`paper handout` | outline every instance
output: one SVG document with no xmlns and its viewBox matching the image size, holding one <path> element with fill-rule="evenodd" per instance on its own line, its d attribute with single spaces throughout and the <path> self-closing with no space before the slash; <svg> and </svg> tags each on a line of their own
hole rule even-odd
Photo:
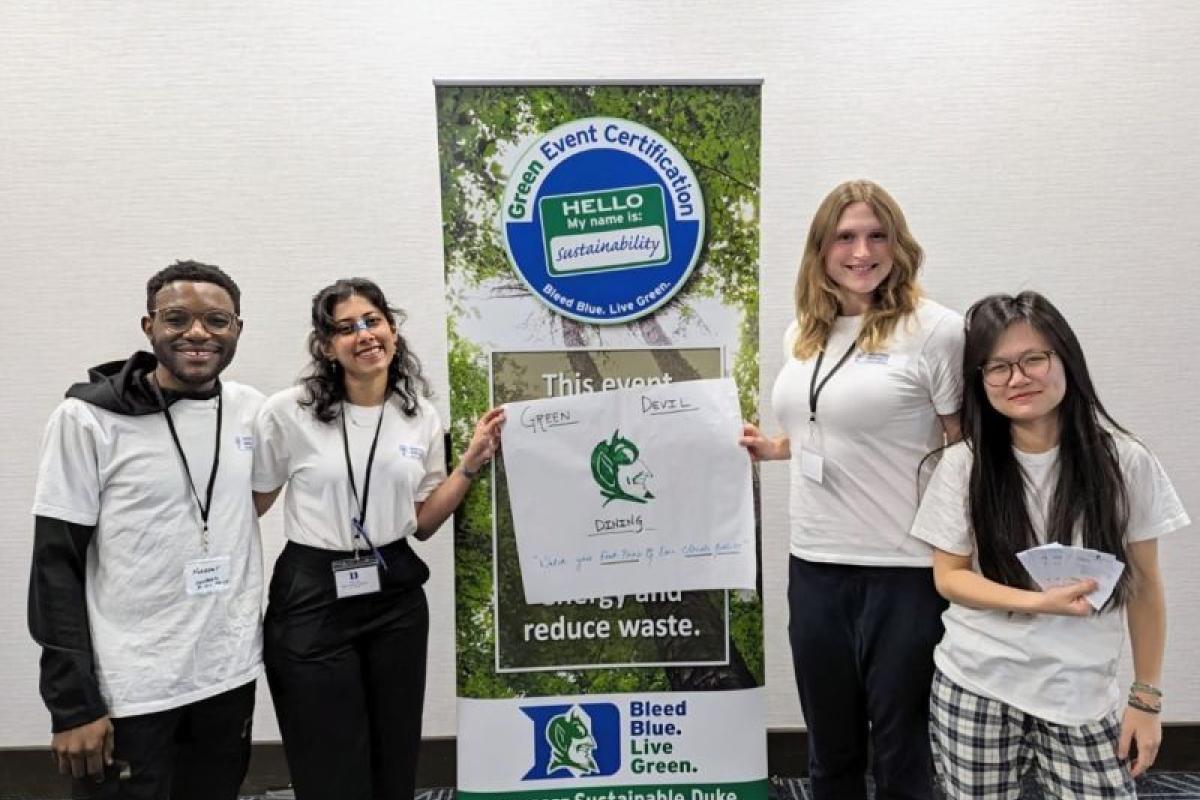
<svg viewBox="0 0 1200 800">
<path fill-rule="evenodd" d="M 1017 556 L 1037 585 L 1044 590 L 1054 587 L 1066 585 L 1090 578 L 1096 580 L 1098 588 L 1086 597 L 1096 611 L 1103 607 L 1113 592 L 1123 572 L 1125 565 L 1111 554 L 1081 547 L 1065 546 L 1055 542 L 1022 551 Z"/>
</svg>

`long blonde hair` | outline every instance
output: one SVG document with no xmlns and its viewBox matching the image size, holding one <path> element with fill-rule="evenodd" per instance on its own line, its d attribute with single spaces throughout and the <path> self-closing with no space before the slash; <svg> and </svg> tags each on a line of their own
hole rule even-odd
<svg viewBox="0 0 1200 800">
<path fill-rule="evenodd" d="M 808 359 L 823 349 L 839 311 L 839 299 L 836 286 L 825 272 L 825 260 L 840 218 L 847 207 L 858 202 L 866 203 L 882 225 L 892 249 L 893 265 L 891 272 L 875 291 L 872 305 L 866 312 L 859 338 L 859 346 L 869 353 L 883 348 L 899 322 L 914 312 L 922 294 L 916 279 L 923 260 L 923 250 L 909 231 L 904 215 L 896 201 L 879 185 L 867 180 L 853 180 L 839 185 L 830 192 L 818 207 L 810 227 L 796 283 L 795 296 L 798 331 L 793 347 L 795 358 Z"/>
</svg>

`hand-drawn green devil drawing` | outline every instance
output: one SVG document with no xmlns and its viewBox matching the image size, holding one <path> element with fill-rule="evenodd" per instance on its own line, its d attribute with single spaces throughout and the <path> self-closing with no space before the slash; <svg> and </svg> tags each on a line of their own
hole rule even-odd
<svg viewBox="0 0 1200 800">
<path fill-rule="evenodd" d="M 639 457 L 639 449 L 631 440 L 623 437 L 615 430 L 610 441 L 601 440 L 591 452 L 591 473 L 605 499 L 604 506 L 613 500 L 621 500 L 642 504 L 655 497 L 648 487 L 648 482 L 654 475 Z"/>
</svg>

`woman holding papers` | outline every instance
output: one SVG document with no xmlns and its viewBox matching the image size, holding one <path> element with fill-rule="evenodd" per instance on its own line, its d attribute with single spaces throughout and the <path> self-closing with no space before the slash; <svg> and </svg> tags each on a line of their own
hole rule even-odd
<svg viewBox="0 0 1200 800">
<path fill-rule="evenodd" d="M 374 282 L 349 278 L 322 289 L 314 298 L 309 348 L 313 364 L 302 384 L 274 395 L 264 405 L 257 424 L 253 483 L 260 512 L 269 506 L 285 481 L 284 528 L 288 542 L 276 564 L 264 626 L 264 660 L 298 800 L 412 799 L 424 696 L 428 611 L 422 586 L 430 571 L 408 544 L 409 535 L 424 540 L 434 533 L 463 499 L 472 480 L 495 452 L 504 413 L 492 410 L 481 419 L 457 469 L 445 475 L 442 426 L 427 398 L 419 365 L 397 328 L 397 315 Z"/>
<path fill-rule="evenodd" d="M 940 615 L 945 605 L 932 584 L 932 549 L 908 535 L 916 507 L 916 472 L 925 453 L 956 437 L 961 381 L 962 319 L 957 314 L 923 297 L 917 278 L 923 255 L 897 203 L 879 186 L 866 180 L 840 184 L 823 200 L 811 224 L 796 285 L 797 318 L 785 334 L 785 362 L 773 389 L 772 404 L 786 435 L 770 440 L 749 424 L 741 441 L 755 459 L 788 459 L 791 465 L 790 639 L 800 699 L 808 729 L 810 776 L 818 800 L 864 800 L 868 742 L 872 747 L 877 799 L 932 797 L 932 780 L 927 724 L 933 648 L 942 635 Z"/>
<path fill-rule="evenodd" d="M 1015 296 L 996 295 L 977 302 L 968 313 L 963 375 L 966 388 L 962 413 L 963 442 L 946 449 L 924 495 L 912 534 L 935 547 L 934 570 L 938 590 L 952 603 L 944 618 L 947 631 L 936 652 L 930 728 L 938 778 L 949 797 L 1016 797 L 1022 771 L 1032 763 L 1047 796 L 1065 798 L 1135 798 L 1133 778 L 1153 764 L 1161 738 L 1159 685 L 1165 638 L 1165 609 L 1156 538 L 1190 522 L 1155 456 L 1113 421 L 1096 395 L 1079 342 L 1057 309 L 1034 291 Z M 1127 618 L 1135 675 L 1123 710 L 1116 677 Z M 1066 547 L 1023 553 L 1047 542 Z M 1029 575 L 1041 575 L 1045 588 L 1039 590 Z"/>
</svg>

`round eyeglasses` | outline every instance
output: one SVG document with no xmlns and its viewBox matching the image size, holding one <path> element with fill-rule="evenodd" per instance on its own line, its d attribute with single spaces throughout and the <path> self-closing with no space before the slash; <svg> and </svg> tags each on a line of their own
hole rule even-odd
<svg viewBox="0 0 1200 800">
<path fill-rule="evenodd" d="M 237 320 L 236 316 L 226 311 L 213 309 L 196 314 L 187 309 L 179 307 L 167 307 L 167 308 L 151 310 L 150 314 L 157 317 L 168 331 L 175 333 L 182 333 L 191 329 L 195 321 L 199 319 L 203 328 L 211 334 L 216 335 L 224 334 L 233 328 Z"/>
<path fill-rule="evenodd" d="M 1015 361 L 1010 361 L 999 359 L 989 360 L 979 367 L 984 381 L 988 386 L 999 387 L 1007 385 L 1011 379 L 1015 367 L 1027 378 L 1039 378 L 1044 376 L 1048 373 L 1054 350 L 1027 352 Z"/>
<path fill-rule="evenodd" d="M 347 337 L 355 335 L 361 331 L 367 331 L 376 332 L 385 322 L 384 317 L 373 314 L 367 314 L 356 320 L 344 320 L 335 324 L 333 328 L 333 334 L 338 337 Z"/>
</svg>

